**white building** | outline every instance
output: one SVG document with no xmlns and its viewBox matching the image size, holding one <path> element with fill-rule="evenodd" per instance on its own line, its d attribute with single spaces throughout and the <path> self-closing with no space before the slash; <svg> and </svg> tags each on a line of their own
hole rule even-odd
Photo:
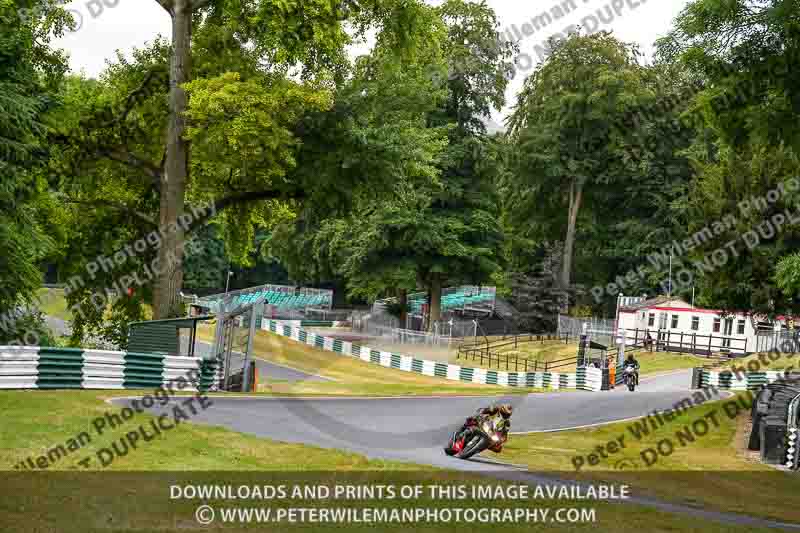
<svg viewBox="0 0 800 533">
<path fill-rule="evenodd" d="M 680 299 L 663 296 L 620 307 L 617 326 L 625 330 L 627 342 L 640 344 L 648 337 L 673 351 L 691 351 L 695 353 L 726 353 L 737 354 L 752 353 L 764 349 L 764 342 L 767 337 L 773 338 L 776 333 L 786 328 L 785 321 L 781 318 L 773 323 L 756 323 L 749 313 L 732 313 L 724 314 L 720 311 L 694 307 Z M 761 338 L 757 339 L 757 331 L 761 331 Z"/>
</svg>

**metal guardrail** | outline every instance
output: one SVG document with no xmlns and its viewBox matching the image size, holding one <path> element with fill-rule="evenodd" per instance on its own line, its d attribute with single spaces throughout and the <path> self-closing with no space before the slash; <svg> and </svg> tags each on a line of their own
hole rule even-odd
<svg viewBox="0 0 800 533">
<path fill-rule="evenodd" d="M 544 372 L 572 365 L 578 360 L 577 356 L 551 361 L 539 361 L 499 352 L 498 349 L 511 347 L 518 348 L 520 344 L 540 343 L 555 340 L 567 343 L 578 338 L 567 334 L 546 333 L 542 334 L 528 334 L 505 337 L 493 342 L 487 340 L 474 343 L 461 345 L 458 350 L 457 359 L 462 358 L 478 362 L 491 368 L 494 364 L 499 370 L 503 364 L 506 370 Z"/>
<path fill-rule="evenodd" d="M 741 355 L 748 355 L 748 339 L 731 337 L 678 332 L 660 329 L 640 329 L 626 329 L 627 341 L 633 341 L 633 345 L 640 345 L 646 348 L 654 348 L 658 351 L 665 351 L 710 356 L 715 353 L 727 353 Z M 755 347 L 750 343 L 751 349 Z"/>
</svg>

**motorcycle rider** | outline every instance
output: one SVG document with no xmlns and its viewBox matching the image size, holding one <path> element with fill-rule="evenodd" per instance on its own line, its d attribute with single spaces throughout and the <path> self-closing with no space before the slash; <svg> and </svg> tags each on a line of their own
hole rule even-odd
<svg viewBox="0 0 800 533">
<path fill-rule="evenodd" d="M 635 368 L 635 382 L 638 387 L 639 383 L 639 372 L 640 366 L 639 362 L 635 358 L 633 353 L 629 353 L 628 356 L 623 365 L 623 369 L 630 365 Z"/>
<path fill-rule="evenodd" d="M 482 416 L 493 416 L 500 414 L 503 419 L 503 425 L 499 432 L 501 440 L 490 447 L 488 449 L 498 454 L 502 449 L 503 444 L 507 441 L 510 427 L 510 419 L 513 413 L 513 406 L 510 404 L 494 404 L 486 407 L 478 409 L 476 413 L 468 418 L 460 429 L 452 434 L 450 444 L 445 450 L 448 455 L 452 455 L 453 449 L 449 446 L 455 443 L 461 438 L 464 431 L 469 427 L 478 423 L 478 419 Z"/>
</svg>

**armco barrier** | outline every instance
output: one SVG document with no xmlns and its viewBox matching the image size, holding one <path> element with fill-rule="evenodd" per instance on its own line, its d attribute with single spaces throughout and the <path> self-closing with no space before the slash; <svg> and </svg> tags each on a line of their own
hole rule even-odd
<svg viewBox="0 0 800 533">
<path fill-rule="evenodd" d="M 388 368 L 456 381 L 512 387 L 524 387 L 554 389 L 574 389 L 599 391 L 602 383 L 602 370 L 593 368 L 582 368 L 576 373 L 541 372 L 508 372 L 466 367 L 422 359 L 407 355 L 382 351 L 347 341 L 319 335 L 283 321 L 262 319 L 262 329 L 320 349 L 358 358 L 365 362 L 381 365 Z"/>
<path fill-rule="evenodd" d="M 745 372 L 738 375 L 731 371 L 715 371 L 699 368 L 694 371 L 700 373 L 700 385 L 702 388 L 713 387 L 718 389 L 737 390 L 757 390 L 771 383 L 781 380 L 785 372 L 779 371 Z"/>
<path fill-rule="evenodd" d="M 216 362 L 200 358 L 180 357 L 155 354 L 68 348 L 0 346 L 0 389 L 132 389 L 157 388 L 181 377 L 185 379 L 196 372 L 200 380 L 192 383 L 184 390 L 209 390 L 212 386 Z"/>
</svg>

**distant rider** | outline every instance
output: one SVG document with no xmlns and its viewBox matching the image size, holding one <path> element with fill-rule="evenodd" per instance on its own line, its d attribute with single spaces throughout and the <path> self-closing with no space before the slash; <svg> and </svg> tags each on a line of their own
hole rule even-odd
<svg viewBox="0 0 800 533">
<path fill-rule="evenodd" d="M 627 358 L 624 363 L 623 368 L 625 368 L 630 365 L 635 368 L 635 376 L 636 382 L 635 382 L 638 387 L 639 383 L 639 373 L 640 365 L 638 361 L 634 357 L 633 353 L 629 353 Z"/>
<path fill-rule="evenodd" d="M 501 452 L 503 444 L 508 440 L 508 433 L 511 426 L 510 419 L 513 413 L 513 406 L 510 404 L 502 404 L 498 405 L 494 404 L 484 408 L 478 409 L 475 415 L 469 417 L 459 431 L 455 432 L 451 438 L 451 442 L 455 443 L 462 435 L 467 428 L 478 423 L 480 417 L 485 416 L 493 416 L 500 414 L 503 419 L 503 426 L 499 432 L 501 440 L 487 449 L 497 453 Z"/>
</svg>

